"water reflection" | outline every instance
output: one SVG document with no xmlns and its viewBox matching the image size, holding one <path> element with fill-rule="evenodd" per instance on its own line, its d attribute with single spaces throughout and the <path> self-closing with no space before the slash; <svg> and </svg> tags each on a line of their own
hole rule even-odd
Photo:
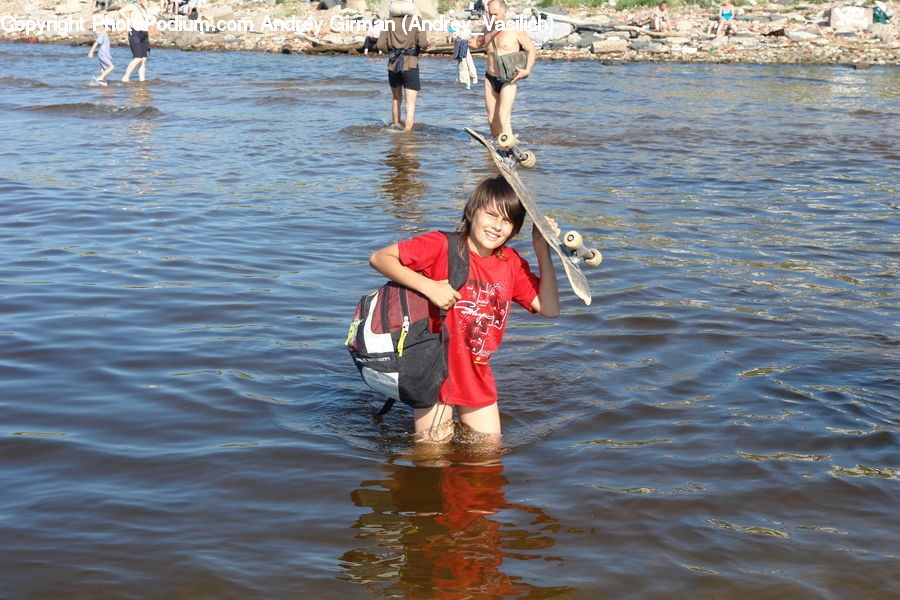
<svg viewBox="0 0 900 600">
<path fill-rule="evenodd" d="M 556 540 L 549 533 L 555 530 L 556 520 L 538 508 L 507 502 L 503 488 L 508 482 L 499 456 L 474 457 L 457 454 L 437 456 L 420 453 L 412 458 L 413 466 L 401 465 L 396 459 L 379 466 L 385 476 L 375 481 L 363 481 L 351 495 L 355 505 L 372 510 L 362 514 L 354 525 L 361 546 L 344 554 L 340 562 L 345 572 L 339 577 L 360 584 L 375 592 L 411 598 L 471 598 L 548 597 L 566 590 L 536 586 L 525 582 L 519 573 L 523 567 L 516 562 L 545 558 L 542 551 L 553 546 Z"/>
<path fill-rule="evenodd" d="M 162 172 L 153 164 L 160 160 L 159 150 L 154 143 L 153 133 L 156 126 L 155 120 L 151 118 L 144 118 L 140 115 L 152 115 L 155 111 L 153 104 L 153 96 L 150 88 L 144 85 L 134 85 L 129 87 L 129 100 L 137 118 L 130 120 L 117 146 L 127 154 L 127 160 L 119 164 L 118 175 L 122 186 L 137 196 L 157 194 L 155 178 Z"/>
<path fill-rule="evenodd" d="M 395 132 L 393 137 L 384 163 L 388 170 L 387 175 L 381 186 L 381 195 L 386 201 L 385 206 L 401 220 L 418 222 L 422 220 L 424 211 L 421 207 L 425 196 L 426 185 L 420 178 L 420 160 L 418 154 L 418 143 L 414 135 L 410 132 Z"/>
</svg>

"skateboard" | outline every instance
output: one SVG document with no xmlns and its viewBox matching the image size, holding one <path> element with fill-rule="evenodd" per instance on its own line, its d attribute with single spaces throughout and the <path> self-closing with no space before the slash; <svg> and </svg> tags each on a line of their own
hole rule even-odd
<svg viewBox="0 0 900 600">
<path fill-rule="evenodd" d="M 497 140 L 497 147 L 503 152 L 510 156 L 522 166 L 528 168 L 533 167 L 536 162 L 536 158 L 533 152 L 528 151 L 524 151 L 519 147 L 517 138 L 511 133 L 501 133 Z"/>
<path fill-rule="evenodd" d="M 588 249 L 584 248 L 582 236 L 573 230 L 565 234 L 562 242 L 554 233 L 549 222 L 519 177 L 514 167 L 517 161 L 511 157 L 505 157 L 493 142 L 470 128 L 465 128 L 466 132 L 487 149 L 497 168 L 516 193 L 529 216 L 543 237 L 559 257 L 571 286 L 576 296 L 590 306 L 591 300 L 591 291 L 579 263 L 583 261 L 590 266 L 595 266 L 601 262 L 602 254 L 594 248 Z"/>
</svg>

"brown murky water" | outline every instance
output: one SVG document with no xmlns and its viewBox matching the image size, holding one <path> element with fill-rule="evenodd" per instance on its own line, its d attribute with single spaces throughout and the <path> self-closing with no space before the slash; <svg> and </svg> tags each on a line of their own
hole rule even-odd
<svg viewBox="0 0 900 600">
<path fill-rule="evenodd" d="M 878 598 L 898 597 L 898 233 L 900 70 L 882 69 L 571 63 L 540 64 L 521 92 L 514 122 L 540 164 L 523 178 L 551 213 L 598 244 L 606 260 L 588 274 L 596 295 L 590 308 L 575 300 L 563 282 L 563 316 L 551 321 L 516 313 L 496 363 L 506 444 L 499 456 L 462 443 L 437 456 L 414 453 L 402 407 L 380 422 L 371 415 L 381 401 L 361 383 L 341 344 L 357 297 L 380 283 L 365 261 L 371 250 L 416 233 L 453 225 L 468 189 L 490 169 L 485 156 L 460 128 L 484 128 L 480 92 L 453 85 L 453 63 L 426 58 L 417 132 L 407 135 L 384 130 L 389 96 L 380 59 L 153 52 L 149 85 L 86 87 L 95 64 L 82 48 L 0 45 L 0 458 L 0 538 L 3 542 L 0 597 L 21 599 L 476 598 Z M 114 49 L 122 70 L 126 50 Z"/>
</svg>

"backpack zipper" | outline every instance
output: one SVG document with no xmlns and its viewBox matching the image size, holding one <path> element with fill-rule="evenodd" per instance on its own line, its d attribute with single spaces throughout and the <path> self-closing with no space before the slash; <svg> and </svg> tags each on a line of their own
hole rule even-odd
<svg viewBox="0 0 900 600">
<path fill-rule="evenodd" d="M 410 325 L 409 317 L 405 314 L 403 318 L 403 323 L 401 332 L 397 347 L 398 357 L 402 357 L 405 339 L 409 329 Z"/>
</svg>

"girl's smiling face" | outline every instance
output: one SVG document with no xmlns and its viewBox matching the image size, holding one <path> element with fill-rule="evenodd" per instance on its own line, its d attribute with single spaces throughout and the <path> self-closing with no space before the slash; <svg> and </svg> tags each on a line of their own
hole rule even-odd
<svg viewBox="0 0 900 600">
<path fill-rule="evenodd" d="M 501 213 L 496 204 L 492 203 L 482 208 L 477 209 L 472 220 L 469 241 L 471 249 L 480 256 L 485 257 L 491 256 L 495 250 L 503 245 L 512 235 L 514 225 L 508 216 Z"/>
</svg>

